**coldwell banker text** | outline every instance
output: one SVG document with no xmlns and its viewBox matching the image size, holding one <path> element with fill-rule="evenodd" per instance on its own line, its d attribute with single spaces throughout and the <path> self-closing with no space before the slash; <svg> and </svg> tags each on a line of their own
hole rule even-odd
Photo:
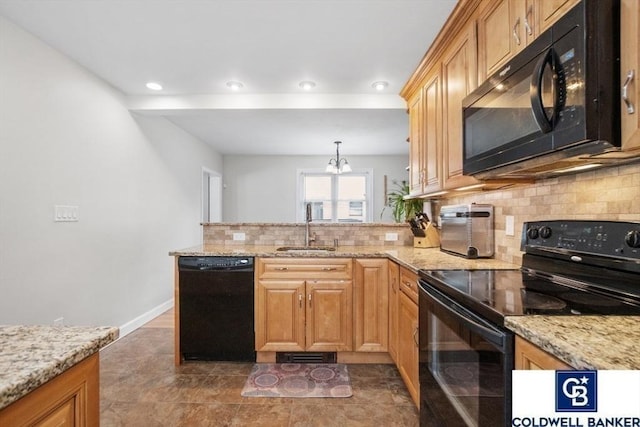
<svg viewBox="0 0 640 427">
<path fill-rule="evenodd" d="M 512 419 L 512 427 L 640 427 L 640 417 L 588 417 L 584 418 L 576 417 L 516 417 Z"/>
</svg>

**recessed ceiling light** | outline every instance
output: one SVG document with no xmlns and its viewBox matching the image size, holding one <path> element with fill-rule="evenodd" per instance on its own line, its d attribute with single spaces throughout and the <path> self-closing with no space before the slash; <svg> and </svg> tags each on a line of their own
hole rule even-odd
<svg viewBox="0 0 640 427">
<path fill-rule="evenodd" d="M 155 91 L 159 91 L 163 89 L 162 85 L 156 82 L 147 82 L 146 85 L 147 88 Z"/>
<path fill-rule="evenodd" d="M 316 86 L 315 82 L 309 81 L 303 81 L 298 85 L 304 90 L 310 90 Z"/>
<path fill-rule="evenodd" d="M 243 86 L 244 85 L 240 82 L 236 81 L 230 81 L 226 83 L 226 86 L 230 88 L 231 90 L 236 91 L 242 88 Z"/>
<path fill-rule="evenodd" d="M 377 91 L 381 91 L 385 89 L 388 85 L 388 82 L 384 81 L 377 81 L 372 84 L 372 87 L 376 89 Z"/>
</svg>

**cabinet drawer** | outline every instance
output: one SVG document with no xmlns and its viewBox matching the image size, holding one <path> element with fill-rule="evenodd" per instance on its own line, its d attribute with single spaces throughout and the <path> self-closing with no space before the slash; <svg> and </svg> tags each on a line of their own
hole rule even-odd
<svg viewBox="0 0 640 427">
<path fill-rule="evenodd" d="M 417 274 L 405 268 L 400 268 L 400 288 L 402 292 L 403 292 L 416 303 L 418 303 L 418 278 Z"/>
<path fill-rule="evenodd" d="M 288 278 L 311 279 L 352 279 L 352 260 L 349 258 L 259 258 L 257 265 L 257 277 L 260 279 L 281 279 Z"/>
</svg>

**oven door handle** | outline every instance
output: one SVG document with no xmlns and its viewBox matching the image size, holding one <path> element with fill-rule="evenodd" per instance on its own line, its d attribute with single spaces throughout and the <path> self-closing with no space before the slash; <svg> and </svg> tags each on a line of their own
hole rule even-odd
<svg viewBox="0 0 640 427">
<path fill-rule="evenodd" d="M 440 307 L 456 317 L 459 322 L 463 323 L 466 328 L 480 335 L 485 339 L 498 347 L 503 351 L 505 347 L 505 333 L 486 324 L 482 324 L 477 320 L 473 318 L 473 314 L 456 303 L 452 301 L 442 301 L 443 297 L 439 296 L 431 290 L 426 288 L 420 282 L 420 289 L 424 292 Z"/>
</svg>

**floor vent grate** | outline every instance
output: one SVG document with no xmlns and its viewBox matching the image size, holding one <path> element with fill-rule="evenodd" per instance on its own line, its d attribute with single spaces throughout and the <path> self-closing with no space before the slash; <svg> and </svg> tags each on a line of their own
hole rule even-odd
<svg viewBox="0 0 640 427">
<path fill-rule="evenodd" d="M 337 363 L 337 352 L 276 352 L 276 363 Z"/>
</svg>

